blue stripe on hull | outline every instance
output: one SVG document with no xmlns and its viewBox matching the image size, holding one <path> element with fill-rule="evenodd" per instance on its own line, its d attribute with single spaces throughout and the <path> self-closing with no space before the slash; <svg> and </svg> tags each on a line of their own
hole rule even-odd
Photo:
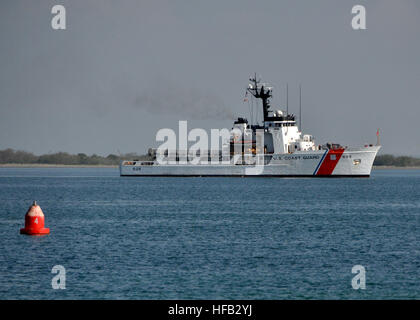
<svg viewBox="0 0 420 320">
<path fill-rule="evenodd" d="M 328 150 L 326 150 L 317 166 L 313 174 L 314 175 L 316 175 L 317 172 L 325 157 L 328 152 Z"/>
</svg>

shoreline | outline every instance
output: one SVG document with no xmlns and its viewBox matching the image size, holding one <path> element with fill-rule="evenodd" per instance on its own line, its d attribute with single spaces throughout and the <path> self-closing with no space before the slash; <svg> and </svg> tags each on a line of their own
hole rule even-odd
<svg viewBox="0 0 420 320">
<path fill-rule="evenodd" d="M 53 164 L 19 164 L 10 163 L 6 164 L 0 164 L 0 168 L 118 168 L 118 165 L 82 165 L 84 164 L 76 165 Z M 373 166 L 371 170 L 393 170 L 397 169 L 408 170 L 413 170 L 420 169 L 420 166 L 409 166 L 405 167 L 391 166 Z"/>
<path fill-rule="evenodd" d="M 120 166 L 116 165 L 74 165 L 54 164 L 15 164 L 11 163 L 9 164 L 0 164 L 0 168 L 117 168 Z"/>
<path fill-rule="evenodd" d="M 407 170 L 420 169 L 420 166 L 407 166 L 403 167 L 397 166 L 374 166 L 373 165 L 372 170 L 393 170 L 398 169 Z"/>
</svg>

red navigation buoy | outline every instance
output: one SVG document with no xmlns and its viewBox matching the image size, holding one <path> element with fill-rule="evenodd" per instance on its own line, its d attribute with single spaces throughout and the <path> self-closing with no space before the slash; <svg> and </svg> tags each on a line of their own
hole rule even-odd
<svg viewBox="0 0 420 320">
<path fill-rule="evenodd" d="M 32 205 L 28 210 L 25 216 L 25 228 L 20 229 L 20 233 L 22 234 L 33 235 L 42 235 L 49 234 L 49 228 L 44 228 L 45 221 L 44 220 L 44 215 L 39 205 L 38 206 L 35 200 Z"/>
</svg>

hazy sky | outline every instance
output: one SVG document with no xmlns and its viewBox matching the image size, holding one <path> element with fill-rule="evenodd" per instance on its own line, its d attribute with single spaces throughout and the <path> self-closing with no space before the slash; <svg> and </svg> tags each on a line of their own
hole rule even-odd
<svg viewBox="0 0 420 320">
<path fill-rule="evenodd" d="M 381 128 L 382 153 L 420 155 L 420 0 L 280 1 L 213 0 L 119 1 L 79 0 L 33 1 L 1 0 L 0 7 L 0 149 L 11 148 L 30 151 L 37 154 L 60 151 L 104 154 L 132 152 L 144 153 L 149 146 L 156 146 L 155 137 L 157 130 L 166 127 L 178 128 L 178 120 L 188 120 L 189 128 L 231 128 L 233 115 L 249 117 L 248 105 L 242 101 L 249 76 L 255 72 L 274 87 L 273 109 L 285 108 L 285 84 L 289 83 L 289 110 L 298 114 L 298 84 L 303 83 L 303 131 L 314 135 L 318 144 L 330 141 L 353 146 L 376 142 L 376 129 Z M 67 12 L 67 30 L 56 31 L 51 28 L 51 7 L 56 4 L 63 4 Z M 367 14 L 367 30 L 355 31 L 351 28 L 352 7 L 358 4 L 366 5 Z"/>
</svg>

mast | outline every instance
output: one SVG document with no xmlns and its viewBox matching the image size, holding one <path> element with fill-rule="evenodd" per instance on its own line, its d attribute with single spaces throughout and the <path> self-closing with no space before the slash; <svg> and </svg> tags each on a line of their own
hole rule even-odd
<svg viewBox="0 0 420 320">
<path fill-rule="evenodd" d="M 287 117 L 289 113 L 288 112 L 288 82 L 286 85 L 286 115 Z"/>
<path fill-rule="evenodd" d="M 272 96 L 272 88 L 260 83 L 260 80 L 257 80 L 257 77 L 255 72 L 254 78 L 249 79 L 251 83 L 249 85 L 247 89 L 247 91 L 251 94 L 256 98 L 262 100 L 264 121 L 268 121 L 268 113 L 270 106 L 270 102 L 269 100 Z"/>
<path fill-rule="evenodd" d="M 302 116 L 301 99 L 301 83 L 299 86 L 299 128 L 302 133 L 302 122 L 301 124 Z"/>
</svg>

